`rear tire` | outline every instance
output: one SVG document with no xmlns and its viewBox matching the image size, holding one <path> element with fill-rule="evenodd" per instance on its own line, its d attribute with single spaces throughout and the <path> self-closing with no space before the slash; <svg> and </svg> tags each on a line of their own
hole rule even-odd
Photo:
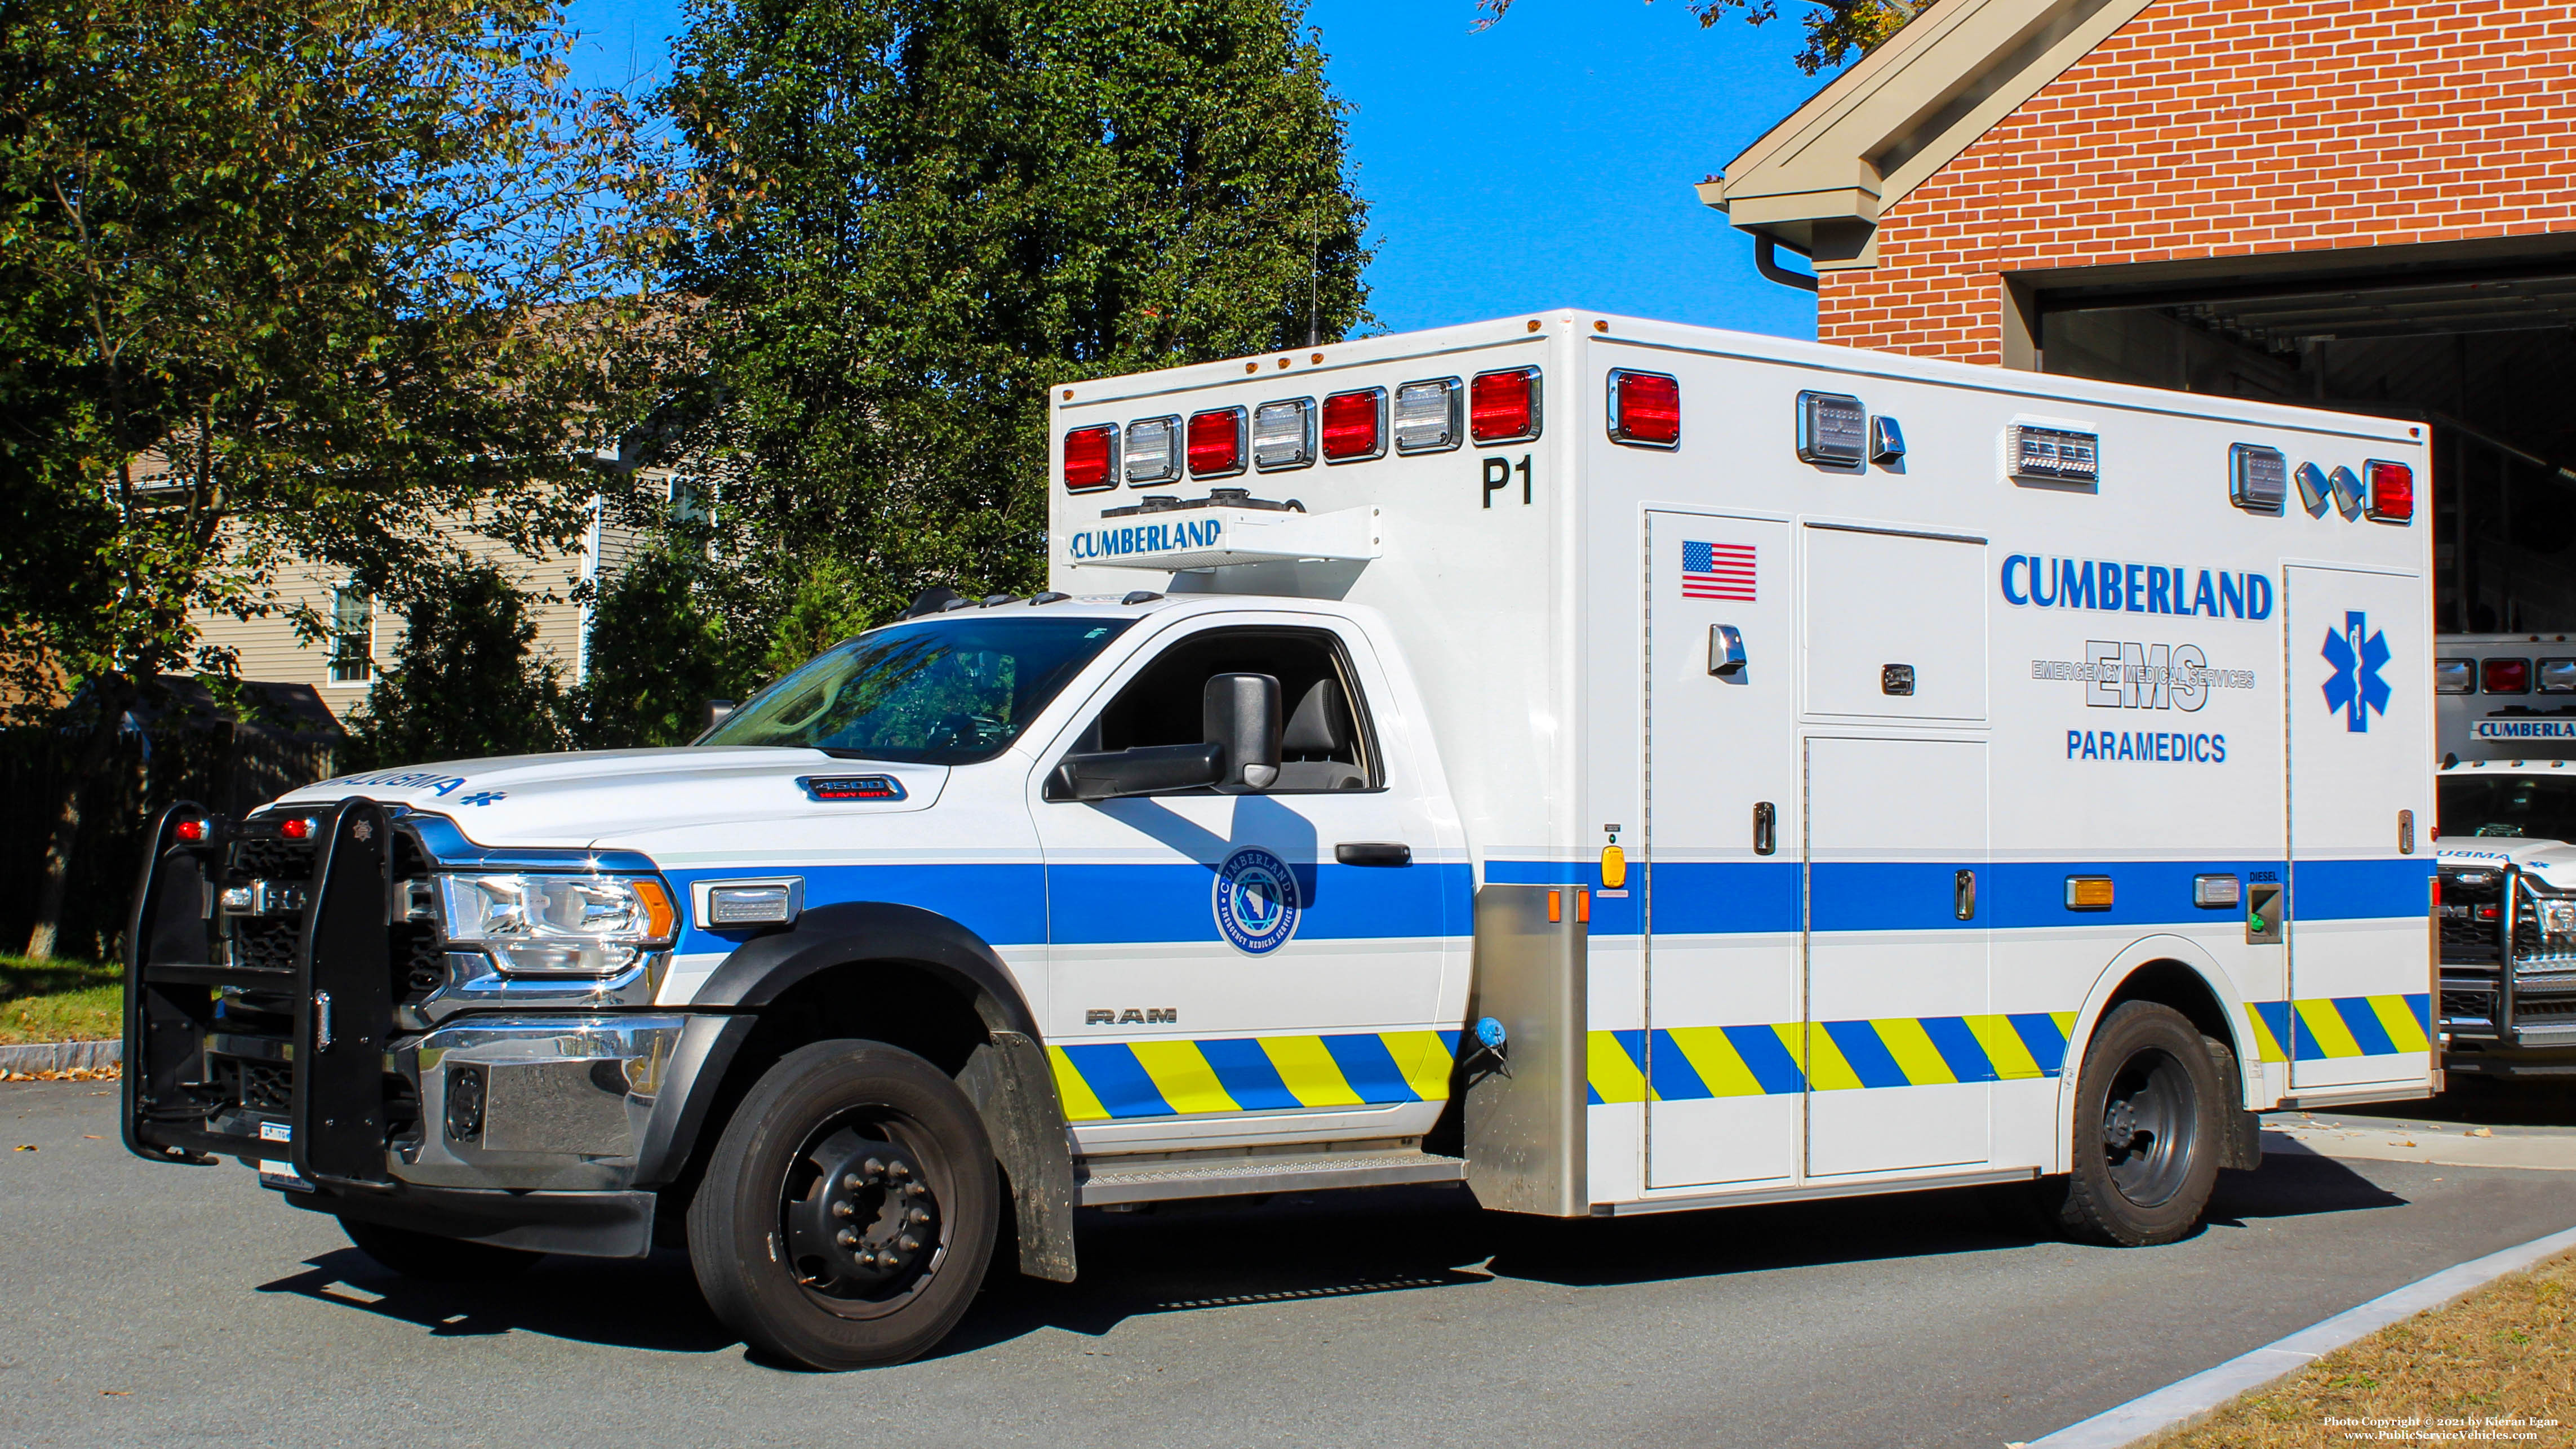
<svg viewBox="0 0 2576 1449">
<path fill-rule="evenodd" d="M 2117 1007 L 2100 1024 L 2087 1047 L 2076 1089 L 2071 1173 L 2047 1184 L 2059 1224 L 2073 1237 L 2117 1246 L 2141 1246 L 2175 1242 L 2194 1228 L 2207 1205 L 2225 1149 L 2222 1085 L 2200 1030 L 2180 1013 L 2157 1002 L 2133 1001 Z"/>
<path fill-rule="evenodd" d="M 449 1238 L 422 1232 L 341 1217 L 343 1231 L 360 1251 L 391 1272 L 415 1281 L 441 1283 L 489 1281 L 517 1276 L 533 1266 L 544 1254 Z"/>
<path fill-rule="evenodd" d="M 771 1067 L 737 1108 L 718 1141 L 688 1218 L 689 1258 L 707 1302 L 718 1318 L 757 1350 L 819 1370 L 836 1371 L 907 1361 L 940 1343 L 968 1309 L 984 1279 L 996 1237 L 1000 1197 L 992 1148 L 978 1113 L 950 1078 L 916 1054 L 882 1043 L 841 1039 L 802 1047 Z"/>
</svg>

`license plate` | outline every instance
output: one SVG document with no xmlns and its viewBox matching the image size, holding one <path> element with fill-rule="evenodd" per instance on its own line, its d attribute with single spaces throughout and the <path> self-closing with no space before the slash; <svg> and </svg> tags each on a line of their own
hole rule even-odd
<svg viewBox="0 0 2576 1449">
<path fill-rule="evenodd" d="M 258 1179 L 263 1186 L 285 1190 L 309 1192 L 314 1190 L 313 1184 L 297 1175 L 290 1162 L 262 1159 L 258 1165 Z"/>
</svg>

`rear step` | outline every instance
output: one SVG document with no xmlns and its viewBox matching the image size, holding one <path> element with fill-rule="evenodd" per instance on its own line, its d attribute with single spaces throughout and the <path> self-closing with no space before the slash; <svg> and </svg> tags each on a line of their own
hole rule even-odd
<svg viewBox="0 0 2576 1449">
<path fill-rule="evenodd" d="M 1429 1154 L 1411 1148 L 1364 1152 L 1166 1160 L 1132 1166 L 1078 1165 L 1077 1202 L 1084 1207 L 1152 1201 L 1377 1186 L 1464 1181 L 1466 1168 L 1464 1159 Z"/>
</svg>

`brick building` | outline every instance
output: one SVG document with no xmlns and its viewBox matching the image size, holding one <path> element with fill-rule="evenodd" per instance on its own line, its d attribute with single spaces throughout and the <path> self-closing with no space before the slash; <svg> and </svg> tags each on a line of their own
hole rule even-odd
<svg viewBox="0 0 2576 1449">
<path fill-rule="evenodd" d="M 1771 258 L 1783 246 L 1812 260 L 1820 340 L 2126 382 L 2288 400 L 2426 419 L 2438 446 L 2433 498 L 2443 627 L 2576 630 L 2576 160 L 2576 2 L 2367 4 L 2355 0 L 1942 0 L 1751 146 L 1700 192 L 1755 238 L 1768 275 L 1792 277 Z"/>
</svg>

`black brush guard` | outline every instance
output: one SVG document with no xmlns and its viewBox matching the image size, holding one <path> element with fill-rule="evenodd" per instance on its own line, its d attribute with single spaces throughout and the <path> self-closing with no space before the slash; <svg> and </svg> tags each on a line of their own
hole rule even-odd
<svg viewBox="0 0 2576 1449">
<path fill-rule="evenodd" d="M 387 1041 L 393 1022 L 393 971 L 408 903 L 395 899 L 392 818 L 373 800 L 354 798 L 290 817 L 314 819 L 313 855 L 299 911 L 263 924 L 281 935 L 291 922 L 293 950 L 282 966 L 252 952 L 219 913 L 219 896 L 240 861 L 277 859 L 284 841 L 279 814 L 228 826 L 190 802 L 175 805 L 157 821 L 138 887 L 127 947 L 123 1136 L 130 1150 L 149 1159 L 203 1162 L 218 1154 L 254 1162 L 284 1158 L 310 1183 L 361 1189 L 391 1187 L 387 1169 Z M 210 1038 L 250 1040 L 269 1052 L 260 1102 L 245 1101 L 242 1059 L 209 1052 Z M 276 1116 L 276 1058 L 292 1081 L 285 1100 L 291 1143 L 262 1139 L 260 1125 Z M 206 821 L 204 841 L 180 840 L 178 826 L 192 820 Z M 225 998 L 229 987 L 235 1004 L 256 1000 L 273 1009 L 236 1011 Z"/>
</svg>

